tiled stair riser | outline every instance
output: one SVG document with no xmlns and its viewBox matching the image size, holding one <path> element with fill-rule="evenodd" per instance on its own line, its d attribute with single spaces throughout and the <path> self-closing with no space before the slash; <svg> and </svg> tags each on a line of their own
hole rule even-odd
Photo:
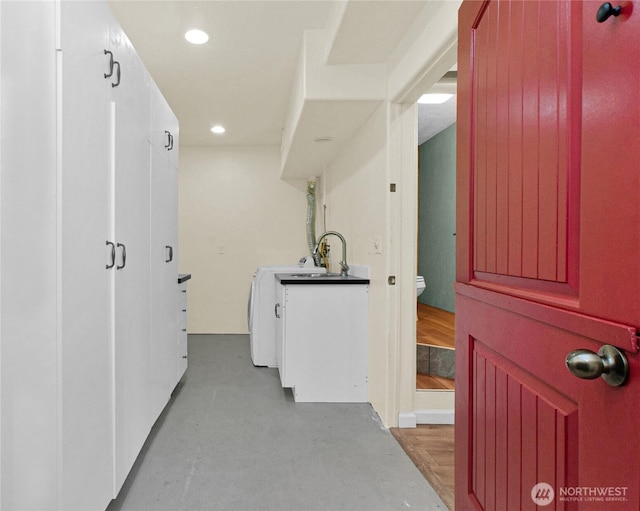
<svg viewBox="0 0 640 511">
<path fill-rule="evenodd" d="M 455 350 L 431 346 L 417 345 L 417 372 L 423 374 L 429 374 L 453 379 L 455 374 Z"/>
</svg>

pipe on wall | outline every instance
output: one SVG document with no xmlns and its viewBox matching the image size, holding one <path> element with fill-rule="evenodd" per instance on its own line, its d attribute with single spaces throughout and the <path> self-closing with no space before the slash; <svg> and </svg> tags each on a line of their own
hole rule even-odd
<svg viewBox="0 0 640 511">
<path fill-rule="evenodd" d="M 307 183 L 307 202 L 308 206 L 307 217 L 307 241 L 310 254 L 313 256 L 315 265 L 321 267 L 320 256 L 318 253 L 314 253 L 314 249 L 316 244 L 315 226 L 316 214 L 316 198 L 315 194 L 316 186 L 316 179 L 309 179 Z"/>
</svg>

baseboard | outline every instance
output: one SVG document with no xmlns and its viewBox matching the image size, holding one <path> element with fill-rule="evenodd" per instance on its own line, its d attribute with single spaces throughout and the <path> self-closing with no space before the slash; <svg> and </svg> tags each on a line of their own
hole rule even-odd
<svg viewBox="0 0 640 511">
<path fill-rule="evenodd" d="M 415 428 L 417 424 L 416 417 L 416 413 L 399 413 L 398 418 L 398 428 Z"/>
<path fill-rule="evenodd" d="M 453 425 L 455 416 L 454 410 L 449 410 L 433 409 L 431 410 L 425 410 L 417 411 L 413 414 L 415 422 L 418 424 L 448 424 Z"/>
</svg>

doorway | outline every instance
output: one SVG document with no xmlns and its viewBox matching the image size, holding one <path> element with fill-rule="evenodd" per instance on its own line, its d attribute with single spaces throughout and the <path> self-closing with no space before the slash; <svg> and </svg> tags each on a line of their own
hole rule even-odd
<svg viewBox="0 0 640 511">
<path fill-rule="evenodd" d="M 416 390 L 453 390 L 455 371 L 454 321 L 455 317 L 455 299 L 453 289 L 455 277 L 455 170 L 456 132 L 455 134 L 457 70 L 455 66 L 418 99 L 418 142 L 417 281 L 416 287 L 418 295 L 416 333 Z"/>
</svg>

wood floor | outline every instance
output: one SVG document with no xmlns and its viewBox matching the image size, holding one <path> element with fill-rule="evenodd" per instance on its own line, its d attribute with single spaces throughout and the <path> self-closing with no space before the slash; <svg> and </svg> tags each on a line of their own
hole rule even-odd
<svg viewBox="0 0 640 511">
<path fill-rule="evenodd" d="M 426 374 L 416 373 L 416 389 L 419 390 L 440 389 L 441 390 L 453 390 L 455 385 L 454 380 L 450 378 L 446 378 L 441 376 Z"/>
<path fill-rule="evenodd" d="M 448 425 L 419 425 L 415 428 L 390 428 L 390 431 L 416 466 L 438 494 L 450 511 L 454 511 L 454 426 Z"/>
<path fill-rule="evenodd" d="M 417 345 L 442 347 L 443 348 L 455 349 L 455 314 L 418 302 L 418 308 L 417 312 L 418 320 L 416 326 L 416 341 Z M 435 389 L 443 389 L 450 390 L 454 389 L 454 380 L 435 375 L 416 373 L 416 389 L 420 390 Z"/>
<path fill-rule="evenodd" d="M 454 426 L 446 425 L 419 425 L 415 428 L 391 428 L 390 430 L 403 449 L 441 498 L 450 511 L 454 511 Z M 447 349 L 455 349 L 455 328 L 454 324 L 455 314 L 420 303 L 418 303 L 418 320 L 416 326 L 416 345 L 441 347 Z M 454 389 L 454 380 L 430 374 L 416 373 L 416 389 Z"/>
<path fill-rule="evenodd" d="M 418 320 L 416 326 L 416 342 L 419 344 L 455 349 L 455 329 L 454 324 L 455 316 L 453 313 L 446 311 L 418 302 L 418 307 L 417 312 Z"/>
</svg>

